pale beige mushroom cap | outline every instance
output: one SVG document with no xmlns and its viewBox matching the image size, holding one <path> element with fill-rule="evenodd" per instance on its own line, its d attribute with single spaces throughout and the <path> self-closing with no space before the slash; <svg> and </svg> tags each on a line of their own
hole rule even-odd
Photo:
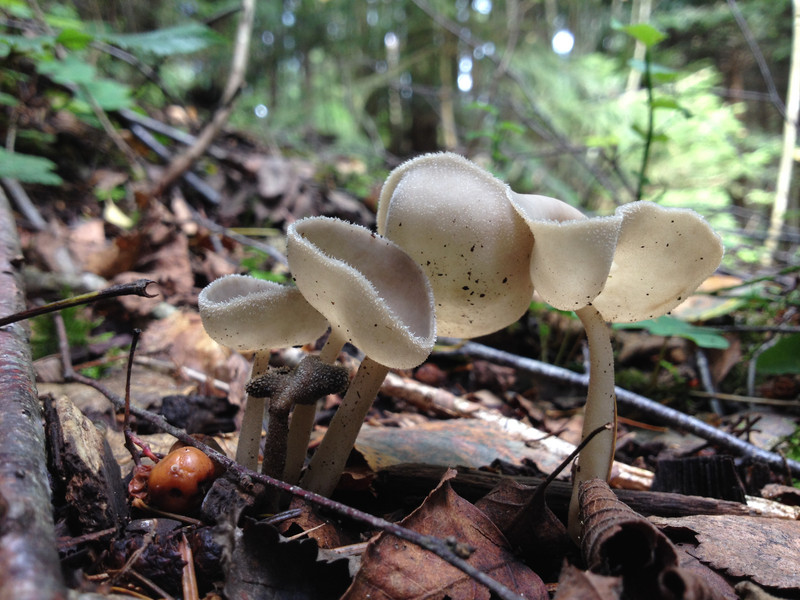
<svg viewBox="0 0 800 600">
<path fill-rule="evenodd" d="M 533 239 L 529 229 L 510 204 L 508 186 L 469 160 L 452 153 L 428 154 L 411 160 L 391 172 L 382 189 L 377 212 L 377 230 L 398 244 L 420 265 L 430 280 L 434 292 L 437 328 L 440 336 L 475 337 L 496 331 L 518 320 L 528 308 L 533 293 L 528 270 Z"/>
<path fill-rule="evenodd" d="M 374 361 L 391 368 L 411 368 L 423 362 L 432 349 L 436 333 L 431 286 L 420 267 L 395 243 L 361 226 L 328 217 L 311 217 L 294 222 L 288 229 L 287 254 L 290 268 L 298 287 L 310 304 L 326 317 L 332 327 Z"/>
<path fill-rule="evenodd" d="M 529 226 L 534 238 L 534 246 L 530 263 L 530 276 L 535 290 L 547 303 L 561 310 L 576 310 L 592 302 L 604 288 L 610 270 L 623 220 L 622 216 L 616 216 L 589 219 L 575 208 L 559 200 L 543 196 L 517 194 L 512 192 L 511 202 Z"/>
<path fill-rule="evenodd" d="M 693 210 L 663 207 L 650 202 L 641 201 L 627 204 L 617 209 L 616 214 L 623 216 L 623 223 L 607 282 L 602 292 L 591 304 L 610 322 L 631 322 L 656 318 L 665 314 L 682 302 L 708 277 L 714 273 L 721 261 L 724 251 L 721 238 L 702 217 Z"/>
<path fill-rule="evenodd" d="M 307 343 L 317 339 L 327 330 L 327 323 L 324 317 L 308 303 L 298 289 L 244 275 L 229 275 L 217 279 L 202 289 L 198 297 L 199 310 L 204 328 L 211 338 L 223 345 L 243 352 L 285 347 Z"/>
<path fill-rule="evenodd" d="M 512 201 L 531 229 L 535 240 L 530 265 L 530 275 L 537 293 L 549 304 L 563 310 L 577 310 L 591 303 L 610 322 L 633 322 L 661 316 L 682 302 L 718 267 L 724 252 L 720 238 L 700 215 L 689 209 L 668 208 L 644 201 L 630 203 L 618 208 L 613 216 L 586 218 L 574 208 L 551 198 L 513 194 Z"/>
</svg>

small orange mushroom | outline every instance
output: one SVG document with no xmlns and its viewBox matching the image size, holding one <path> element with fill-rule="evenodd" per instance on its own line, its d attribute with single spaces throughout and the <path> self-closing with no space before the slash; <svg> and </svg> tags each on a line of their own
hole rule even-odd
<svg viewBox="0 0 800 600">
<path fill-rule="evenodd" d="M 172 451 L 163 459 L 153 466 L 148 480 L 149 504 L 155 508 L 174 513 L 185 513 L 190 512 L 199 506 L 206 491 L 217 475 L 213 461 L 205 454 L 192 446 L 185 446 Z"/>
</svg>

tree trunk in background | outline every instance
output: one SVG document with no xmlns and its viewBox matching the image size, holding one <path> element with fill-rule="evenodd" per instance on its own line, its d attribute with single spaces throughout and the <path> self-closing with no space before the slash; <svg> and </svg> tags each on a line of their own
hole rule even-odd
<svg viewBox="0 0 800 600">
<path fill-rule="evenodd" d="M 444 149 L 452 151 L 456 149 L 458 144 L 455 115 L 453 92 L 454 79 L 452 66 L 454 60 L 458 60 L 457 55 L 457 46 L 456 41 L 448 36 L 447 40 L 442 46 L 442 52 L 439 58 L 440 86 L 440 102 L 442 133 L 442 144 Z"/>
<path fill-rule="evenodd" d="M 789 207 L 789 201 L 794 164 L 797 133 L 797 120 L 800 109 L 800 0 L 793 0 L 793 37 L 789 79 L 786 103 L 786 118 L 784 123 L 783 146 L 776 187 L 775 199 L 772 209 L 768 234 L 765 246 L 766 251 L 761 262 L 768 264 L 772 262 L 778 249 L 781 231 L 784 223 L 785 215 Z"/>
<path fill-rule="evenodd" d="M 650 18 L 652 10 L 652 0 L 635 0 L 632 2 L 631 15 L 631 25 L 643 23 L 647 23 Z M 634 92 L 639 89 L 642 73 L 639 69 L 632 68 L 629 73 L 626 88 L 626 92 Z M 646 47 L 642 42 L 637 40 L 635 46 L 633 59 L 640 62 L 645 60 Z"/>
</svg>

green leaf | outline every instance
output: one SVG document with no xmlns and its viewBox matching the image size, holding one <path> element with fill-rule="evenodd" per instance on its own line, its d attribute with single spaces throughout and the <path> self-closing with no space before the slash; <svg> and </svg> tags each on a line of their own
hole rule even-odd
<svg viewBox="0 0 800 600">
<path fill-rule="evenodd" d="M 153 54 L 157 56 L 167 56 L 192 53 L 206 48 L 220 42 L 223 38 L 206 26 L 199 23 L 191 23 L 143 33 L 106 35 L 105 40 L 131 51 Z"/>
<path fill-rule="evenodd" d="M 0 0 L 0 8 L 12 15 L 20 19 L 33 19 L 34 17 L 33 12 L 26 2 L 23 0 Z"/>
<path fill-rule="evenodd" d="M 680 112 L 684 117 L 688 118 L 692 117 L 692 113 L 673 98 L 665 97 L 660 97 L 658 98 L 654 98 L 651 105 L 654 109 L 661 109 L 674 110 Z"/>
<path fill-rule="evenodd" d="M 0 91 L 0 105 L 11 106 L 16 106 L 20 103 L 15 97 L 9 94 Z"/>
<path fill-rule="evenodd" d="M 649 66 L 649 72 L 650 76 L 655 83 L 667 83 L 675 80 L 681 75 L 679 71 L 666 66 L 651 62 Z M 648 67 L 646 61 L 637 59 L 628 59 L 628 67 L 643 74 L 648 72 Z"/>
<path fill-rule="evenodd" d="M 87 84 L 91 82 L 95 79 L 96 72 L 93 66 L 85 62 L 75 55 L 69 55 L 62 60 L 57 60 L 38 62 L 36 66 L 39 73 L 47 76 L 55 82 L 64 85 L 76 85 Z"/>
<path fill-rule="evenodd" d="M 776 344 L 766 350 L 758 356 L 756 363 L 756 368 L 759 373 L 764 374 L 800 374 L 800 334 L 793 334 L 785 336 L 778 340 Z"/>
<path fill-rule="evenodd" d="M 669 136 L 664 133 L 656 133 L 654 132 L 649 135 L 651 142 L 665 142 L 669 141 Z M 632 129 L 638 136 L 644 140 L 648 138 L 648 131 L 639 125 L 633 124 Z"/>
<path fill-rule="evenodd" d="M 643 329 L 654 335 L 666 337 L 682 337 L 691 341 L 701 348 L 723 349 L 728 348 L 729 344 L 728 340 L 713 328 L 696 326 L 671 316 L 665 315 L 653 320 L 648 320 L 632 323 L 613 324 L 614 329 Z"/>
<path fill-rule="evenodd" d="M 71 50 L 81 50 L 86 48 L 93 40 L 94 36 L 83 31 L 74 29 L 65 29 L 56 37 L 56 42 Z"/>
<path fill-rule="evenodd" d="M 618 29 L 644 44 L 648 48 L 655 45 L 667 37 L 665 33 L 646 23 L 641 23 L 624 26 L 619 26 Z"/>
<path fill-rule="evenodd" d="M 5 34 L 0 36 L 0 55 L 5 56 L 12 50 L 23 54 L 39 54 L 43 52 L 46 47 L 53 47 L 55 39 L 51 36 L 41 36 L 29 37 Z"/>
<path fill-rule="evenodd" d="M 86 89 L 92 96 L 99 106 L 106 111 L 114 111 L 123 108 L 129 108 L 132 104 L 132 100 L 130 88 L 126 85 L 117 81 L 102 78 L 93 80 L 86 84 Z M 80 100 L 87 100 L 81 90 L 75 96 Z"/>
<path fill-rule="evenodd" d="M 18 153 L 9 152 L 3 148 L 0 148 L 0 177 L 7 177 L 16 179 L 22 182 L 33 183 L 39 183 L 49 185 L 57 185 L 62 182 L 61 178 L 53 172 L 56 166 L 53 162 L 46 158 Z"/>
</svg>

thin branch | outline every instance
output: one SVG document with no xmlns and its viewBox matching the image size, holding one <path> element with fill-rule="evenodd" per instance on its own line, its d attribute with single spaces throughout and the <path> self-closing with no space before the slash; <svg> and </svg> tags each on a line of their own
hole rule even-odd
<svg viewBox="0 0 800 600">
<path fill-rule="evenodd" d="M 796 477 L 800 477 L 800 462 L 783 457 L 775 453 L 764 450 L 737 438 L 706 423 L 640 395 L 616 386 L 615 391 L 618 402 L 641 411 L 675 428 L 687 431 L 712 443 L 729 452 L 755 458 L 782 472 L 787 468 Z M 589 381 L 588 376 L 573 372 L 566 369 L 468 341 L 448 351 L 438 353 L 478 357 L 509 366 L 548 378 L 586 387 Z"/>
<path fill-rule="evenodd" d="M 127 295 L 135 295 L 147 298 L 153 298 L 158 296 L 147 291 L 149 285 L 156 282 L 146 279 L 140 279 L 132 282 L 115 285 L 99 291 L 95 291 L 70 298 L 61 300 L 13 314 L 0 319 L 0 327 L 16 322 L 44 314 L 61 310 L 68 308 L 101 300 Z"/>
<path fill-rule="evenodd" d="M 786 108 L 776 88 L 771 72 L 763 54 L 748 25 L 740 9 L 736 0 L 727 0 L 727 4 L 755 59 L 762 77 L 767 87 L 770 101 L 779 112 L 784 120 L 787 119 Z"/>
<path fill-rule="evenodd" d="M 255 0 L 242 0 L 242 13 L 239 21 L 232 60 L 230 74 L 221 101 L 221 105 L 217 110 L 210 121 L 199 135 L 195 144 L 173 159 L 156 185 L 154 192 L 156 196 L 160 195 L 191 167 L 194 162 L 204 154 L 228 119 L 233 109 L 233 102 L 243 86 L 255 12 Z"/>
</svg>

